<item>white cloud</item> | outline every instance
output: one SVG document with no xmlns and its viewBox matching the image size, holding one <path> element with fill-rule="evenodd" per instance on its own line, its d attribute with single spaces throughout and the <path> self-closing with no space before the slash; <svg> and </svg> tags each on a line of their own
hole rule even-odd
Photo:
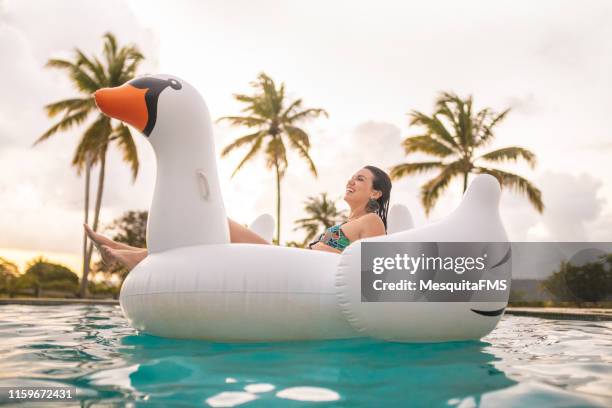
<svg viewBox="0 0 612 408">
<path fill-rule="evenodd" d="M 548 231 L 550 239 L 564 241 L 587 241 L 591 239 L 591 234 L 587 226 L 593 222 L 601 222 L 602 213 L 606 200 L 598 195 L 602 185 L 602 180 L 587 174 L 574 175 L 566 173 L 557 173 L 547 172 L 540 177 L 547 208 L 542 217 L 542 222 Z M 608 238 L 612 238 L 612 233 Z"/>
<path fill-rule="evenodd" d="M 541 189 L 545 206 L 545 212 L 540 216 L 528 202 L 526 197 L 513 194 L 503 193 L 501 206 L 503 218 L 509 231 L 510 238 L 515 241 L 612 241 L 612 217 L 605 209 L 608 202 L 601 194 L 603 182 L 599 178 L 586 174 L 575 175 L 568 173 L 547 171 L 532 182 Z"/>
</svg>

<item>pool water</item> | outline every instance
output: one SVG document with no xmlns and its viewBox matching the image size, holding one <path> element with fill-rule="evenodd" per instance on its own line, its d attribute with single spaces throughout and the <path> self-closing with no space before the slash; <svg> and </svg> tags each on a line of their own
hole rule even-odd
<svg viewBox="0 0 612 408">
<path fill-rule="evenodd" d="M 77 386 L 79 401 L 67 405 L 98 404 L 108 406 L 183 406 L 298 407 L 302 406 L 409 407 L 514 407 L 518 406 L 565 407 L 612 406 L 612 322 L 564 321 L 505 315 L 496 329 L 480 342 L 462 342 L 435 344 L 398 344 L 365 339 L 289 343 L 249 344 L 225 344 L 202 341 L 173 340 L 140 334 L 128 326 L 119 307 L 86 305 L 46 306 L 0 305 L 0 386 Z"/>
</svg>

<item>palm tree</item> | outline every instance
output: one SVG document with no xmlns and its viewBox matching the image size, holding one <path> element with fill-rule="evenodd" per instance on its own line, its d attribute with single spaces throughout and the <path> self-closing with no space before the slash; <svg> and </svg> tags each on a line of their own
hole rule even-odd
<svg viewBox="0 0 612 408">
<path fill-rule="evenodd" d="M 97 231 L 104 185 L 106 156 L 109 144 L 114 140 L 123 155 L 123 159 L 130 165 L 134 182 L 138 174 L 139 162 L 136 147 L 128 127 L 121 123 L 114 124 L 110 118 L 99 112 L 91 95 L 100 88 L 119 86 L 133 78 L 139 65 L 144 58 L 135 45 L 120 47 L 114 35 L 108 32 L 104 36 L 103 58 L 101 62 L 97 57 L 88 57 L 76 47 L 73 60 L 50 59 L 45 66 L 64 70 L 78 93 L 75 97 L 55 102 L 44 107 L 50 119 L 61 114 L 60 120 L 35 141 L 35 145 L 62 131 L 66 131 L 83 124 L 92 113 L 98 114 L 83 132 L 73 158 L 72 163 L 79 175 L 85 169 L 85 222 L 88 223 L 90 170 L 95 163 L 99 166 L 98 185 L 95 204 L 93 229 Z M 86 296 L 88 275 L 93 247 L 91 242 L 87 248 L 87 238 L 84 233 L 83 254 L 83 275 L 79 295 Z"/>
<path fill-rule="evenodd" d="M 319 197 L 310 197 L 306 200 L 304 209 L 308 217 L 299 219 L 295 221 L 296 227 L 293 231 L 301 229 L 306 231 L 306 235 L 304 239 L 304 244 L 313 240 L 319 231 L 327 229 L 334 225 L 338 220 L 346 218 L 345 214 L 337 209 L 335 202 L 327 198 L 327 193 L 321 193 Z"/>
<path fill-rule="evenodd" d="M 433 208 L 437 200 L 453 178 L 463 177 L 463 191 L 467 190 L 469 174 L 489 174 L 495 176 L 503 188 L 507 187 L 527 196 L 532 205 L 541 213 L 544 208 L 541 193 L 531 182 L 516 174 L 490 167 L 486 163 L 515 162 L 522 158 L 533 168 L 536 163 L 535 154 L 525 148 L 513 146 L 497 149 L 484 154 L 477 155 L 475 151 L 484 147 L 494 139 L 493 129 L 508 115 L 509 108 L 498 114 L 487 108 L 474 113 L 472 96 L 462 99 L 452 93 L 442 93 L 437 100 L 434 115 L 428 116 L 418 111 L 412 111 L 409 115 L 411 119 L 410 125 L 417 125 L 424 128 L 423 134 L 406 138 L 402 143 L 405 153 L 409 154 L 419 152 L 435 156 L 437 160 L 403 163 L 392 167 L 390 173 L 392 179 L 398 179 L 411 174 L 425 173 L 431 170 L 439 170 L 438 174 L 421 187 L 421 199 L 427 216 Z M 485 162 L 484 166 L 475 162 Z"/>
<path fill-rule="evenodd" d="M 245 116 L 232 116 L 222 117 L 218 121 L 227 121 L 234 126 L 242 126 L 253 129 L 253 133 L 240 137 L 223 149 L 221 153 L 222 158 L 226 156 L 232 151 L 244 145 L 249 145 L 250 149 L 232 173 L 232 177 L 250 160 L 263 149 L 266 159 L 266 168 L 275 170 L 276 176 L 276 242 L 280 243 L 280 226 L 281 222 L 280 211 L 281 206 L 280 185 L 288 164 L 284 137 L 290 145 L 307 163 L 312 174 L 316 177 L 317 173 L 315 165 L 308 153 L 310 146 L 309 135 L 301 128 L 297 126 L 299 122 L 309 118 L 315 118 L 321 115 L 328 116 L 326 110 L 315 108 L 302 108 L 302 99 L 297 99 L 292 102 L 288 101 L 285 95 L 285 86 L 283 82 L 278 88 L 274 81 L 264 73 L 260 73 L 256 81 L 250 83 L 255 89 L 254 95 L 235 94 L 234 98 L 246 105 L 242 110 Z"/>
</svg>

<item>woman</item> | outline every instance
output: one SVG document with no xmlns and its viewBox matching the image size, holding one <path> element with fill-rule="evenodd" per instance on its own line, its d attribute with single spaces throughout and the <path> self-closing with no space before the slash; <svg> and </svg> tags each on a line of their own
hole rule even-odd
<svg viewBox="0 0 612 408">
<path fill-rule="evenodd" d="M 309 244 L 309 249 L 340 253 L 352 242 L 361 239 L 385 234 L 387 227 L 387 217 L 391 188 L 391 181 L 388 175 L 382 170 L 373 166 L 365 166 L 353 175 L 347 183 L 344 198 L 350 208 L 350 214 L 347 221 L 329 228 L 315 241 Z M 88 236 L 95 243 L 101 254 L 104 262 L 108 265 L 118 262 L 130 270 L 147 256 L 147 249 L 134 247 L 113 241 L 93 231 L 84 223 Z M 270 244 L 251 230 L 228 218 L 231 243 L 243 243 Z"/>
</svg>

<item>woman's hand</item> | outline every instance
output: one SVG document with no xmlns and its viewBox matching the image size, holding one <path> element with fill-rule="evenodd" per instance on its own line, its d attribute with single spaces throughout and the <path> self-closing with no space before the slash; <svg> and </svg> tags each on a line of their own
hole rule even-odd
<svg viewBox="0 0 612 408">
<path fill-rule="evenodd" d="M 317 242 L 310 247 L 310 249 L 328 252 L 337 253 L 343 252 L 339 250 L 321 242 Z"/>
</svg>

